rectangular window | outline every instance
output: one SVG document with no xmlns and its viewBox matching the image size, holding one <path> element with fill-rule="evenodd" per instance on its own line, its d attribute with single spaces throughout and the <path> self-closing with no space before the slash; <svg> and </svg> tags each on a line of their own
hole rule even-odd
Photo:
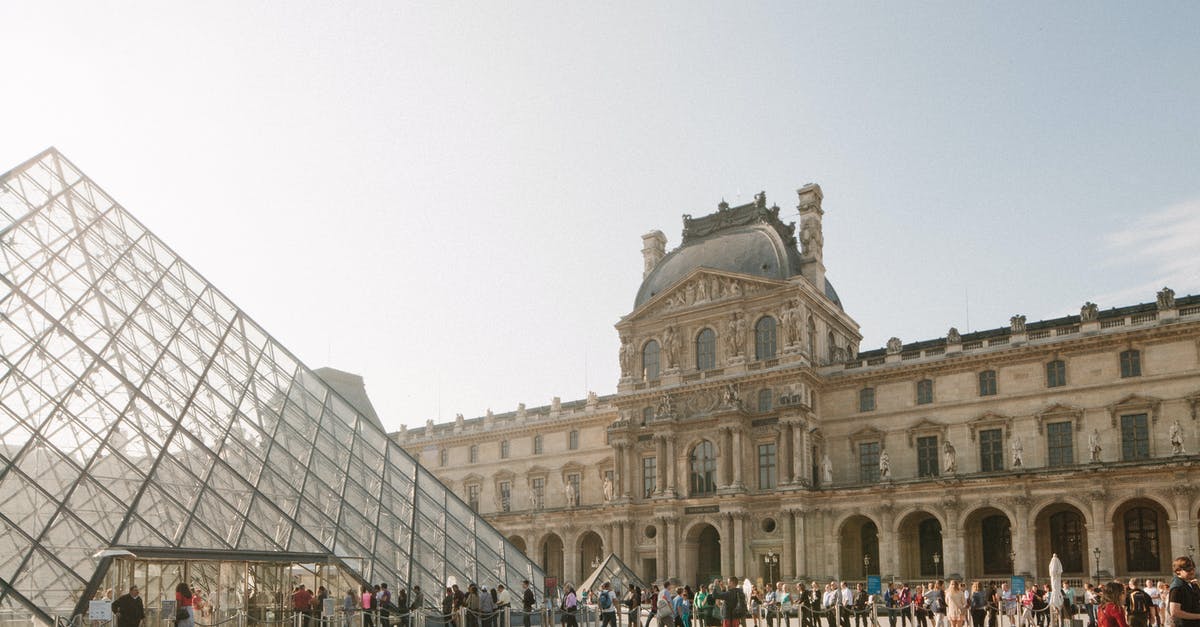
<svg viewBox="0 0 1200 627">
<path fill-rule="evenodd" d="M 1122 460 L 1128 460 L 1149 459 L 1149 443 L 1147 415 L 1143 414 L 1121 415 Z"/>
<path fill-rule="evenodd" d="M 439 450 L 439 466 L 443 467 L 447 465 L 448 461 L 448 450 L 443 448 Z"/>
<path fill-rule="evenodd" d="M 880 475 L 879 466 L 880 446 L 879 442 L 859 443 L 860 481 L 864 483 L 874 483 L 879 481 Z"/>
<path fill-rule="evenodd" d="M 511 482 L 507 481 L 501 482 L 499 487 L 501 511 L 504 512 L 511 512 Z"/>
<path fill-rule="evenodd" d="M 759 390 L 757 403 L 759 412 L 767 412 L 771 410 L 772 406 L 772 391 L 768 389 Z"/>
<path fill-rule="evenodd" d="M 1066 385 L 1065 368 L 1065 363 L 1061 360 L 1057 360 L 1046 363 L 1046 377 L 1047 387 L 1060 387 Z"/>
<path fill-rule="evenodd" d="M 540 510 L 544 509 L 545 486 L 545 479 L 541 477 L 533 478 L 531 482 L 532 500 L 532 505 L 535 510 Z"/>
<path fill-rule="evenodd" d="M 571 430 L 569 433 L 569 439 L 568 446 L 569 450 L 577 450 L 579 446 L 579 432 L 576 430 Z"/>
<path fill-rule="evenodd" d="M 759 485 L 759 490 L 775 489 L 777 478 L 776 471 L 776 444 L 772 443 L 758 445 Z"/>
<path fill-rule="evenodd" d="M 475 512 L 479 512 L 479 507 L 480 485 L 469 485 L 467 488 L 467 499 L 469 507 Z"/>
<path fill-rule="evenodd" d="M 933 381 L 926 379 L 927 380 L 922 380 L 917 383 L 917 396 L 916 400 L 917 404 L 929 404 L 933 402 Z"/>
<path fill-rule="evenodd" d="M 923 436 L 916 439 L 917 450 L 918 472 L 918 477 L 935 477 L 939 476 L 939 459 L 938 436 Z"/>
<path fill-rule="evenodd" d="M 510 446 L 508 440 L 502 440 L 500 443 L 500 458 L 505 459 L 509 458 L 510 452 Z"/>
<path fill-rule="evenodd" d="M 535 435 L 533 438 L 533 454 L 543 454 L 543 441 L 541 435 Z"/>
<path fill-rule="evenodd" d="M 650 498 L 656 492 L 657 468 L 657 461 L 656 457 L 645 457 L 643 460 L 643 494 L 644 498 Z"/>
<path fill-rule="evenodd" d="M 469 463 L 478 463 L 478 445 L 471 445 L 469 448 Z"/>
<path fill-rule="evenodd" d="M 979 373 L 979 396 L 985 396 L 996 395 L 997 391 L 996 373 L 993 369 Z"/>
<path fill-rule="evenodd" d="M 872 388 L 863 388 L 859 394 L 859 412 L 873 411 L 875 408 L 875 390 Z"/>
<path fill-rule="evenodd" d="M 1046 429 L 1048 448 L 1048 466 L 1054 467 L 1059 466 L 1066 466 L 1074 464 L 1073 457 L 1073 441 L 1072 437 L 1073 425 L 1070 421 L 1046 423 Z"/>
<path fill-rule="evenodd" d="M 1141 375 L 1140 358 L 1140 351 L 1136 350 L 1130 350 L 1120 353 L 1121 378 L 1137 377 Z"/>
<path fill-rule="evenodd" d="M 1001 429 L 987 429 L 979 432 L 980 454 L 980 471 L 987 472 L 1003 470 L 1003 433 Z"/>
</svg>

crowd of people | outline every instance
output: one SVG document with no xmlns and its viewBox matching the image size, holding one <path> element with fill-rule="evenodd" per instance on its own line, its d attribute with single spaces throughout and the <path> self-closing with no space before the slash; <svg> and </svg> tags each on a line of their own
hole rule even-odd
<svg viewBox="0 0 1200 627">
<path fill-rule="evenodd" d="M 456 583 L 445 588 L 440 605 L 426 604 L 420 586 L 393 591 L 384 583 L 347 590 L 340 605 L 326 607 L 329 592 L 323 585 L 311 592 L 301 583 L 290 594 L 293 627 L 322 627 L 322 623 L 342 622 L 342 627 L 514 627 L 531 627 L 536 615 L 540 625 L 578 627 L 580 612 L 588 612 L 588 623 L 597 620 L 605 627 L 695 627 L 886 627 L 926 627 L 1055 627 L 1073 620 L 1086 621 L 1087 627 L 1200 627 L 1200 590 L 1191 556 L 1175 558 L 1171 582 L 1140 579 L 1083 585 L 1078 591 L 1065 583 L 1056 591 L 1048 584 L 1031 584 L 1020 594 L 1007 583 L 934 581 L 925 584 L 890 583 L 873 595 L 862 584 L 836 581 L 789 584 L 781 581 L 761 588 L 733 577 L 694 587 L 670 580 L 644 590 L 634 585 L 618 593 L 608 581 L 593 590 L 577 590 L 567 583 L 552 605 L 539 607 L 529 580 L 523 582 L 521 592 L 512 593 L 501 584 L 493 587 L 471 583 L 463 590 Z M 141 599 L 135 587 L 112 603 L 119 627 L 138 627 L 145 615 Z M 198 595 L 183 582 L 176 589 L 177 614 L 176 627 L 194 627 Z"/>
</svg>

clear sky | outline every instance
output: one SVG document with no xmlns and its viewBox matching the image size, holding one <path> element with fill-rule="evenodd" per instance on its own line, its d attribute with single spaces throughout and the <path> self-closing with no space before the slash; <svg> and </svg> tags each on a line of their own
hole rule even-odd
<svg viewBox="0 0 1200 627">
<path fill-rule="evenodd" d="M 719 201 L 747 202 L 761 190 L 793 220 L 796 188 L 817 181 L 825 192 L 825 257 L 828 275 L 864 334 L 862 350 L 880 347 L 893 335 L 909 341 L 1004 325 L 1019 312 L 1031 321 L 1074 313 L 1089 299 L 1105 308 L 1149 301 L 1166 284 L 1182 295 L 1200 293 L 1200 2 L 543 2 L 7 2 L 0 5 L 0 172 L 54 144 L 312 368 L 325 365 L 360 373 L 388 428 L 544 404 L 614 391 L 618 377 L 616 321 L 630 310 L 641 278 L 641 234 L 659 228 L 678 245 L 682 214 L 711 213 Z"/>
</svg>

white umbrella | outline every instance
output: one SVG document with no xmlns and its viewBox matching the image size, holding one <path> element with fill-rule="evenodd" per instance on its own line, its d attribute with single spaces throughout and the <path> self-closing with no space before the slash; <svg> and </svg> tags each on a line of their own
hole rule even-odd
<svg viewBox="0 0 1200 627">
<path fill-rule="evenodd" d="M 1049 600 L 1049 604 L 1055 608 L 1061 610 L 1064 602 L 1063 595 L 1061 590 L 1062 582 L 1063 566 L 1056 554 L 1052 554 L 1049 566 L 1049 572 L 1051 580 L 1051 592 Z"/>
</svg>

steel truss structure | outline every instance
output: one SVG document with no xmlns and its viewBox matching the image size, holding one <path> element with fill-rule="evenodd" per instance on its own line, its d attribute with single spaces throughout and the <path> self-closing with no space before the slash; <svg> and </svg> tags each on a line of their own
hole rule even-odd
<svg viewBox="0 0 1200 627">
<path fill-rule="evenodd" d="M 101 553 L 106 549 L 228 556 L 280 553 L 321 555 L 365 582 L 392 582 L 438 593 L 448 577 L 517 589 L 526 577 L 540 590 L 544 573 L 371 422 L 358 412 L 52 147 L 0 177 L 0 611 L 25 612 L 45 620 L 58 613 L 81 613 L 112 561 Z"/>
</svg>

